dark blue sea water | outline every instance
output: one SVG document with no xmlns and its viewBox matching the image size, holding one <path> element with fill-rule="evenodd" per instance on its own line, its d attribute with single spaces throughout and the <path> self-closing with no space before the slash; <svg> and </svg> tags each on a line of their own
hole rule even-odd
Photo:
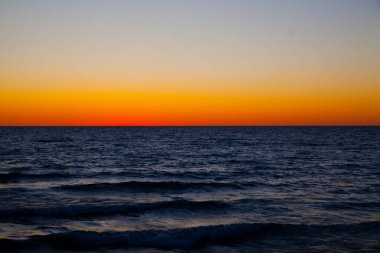
<svg viewBox="0 0 380 253">
<path fill-rule="evenodd" d="M 125 127 L 116 128 L 78 127 L 40 128 L 22 127 L 12 128 L 4 127 L 0 129 L 0 252 L 63 252 L 78 251 L 105 252 L 380 252 L 380 127 Z"/>
</svg>

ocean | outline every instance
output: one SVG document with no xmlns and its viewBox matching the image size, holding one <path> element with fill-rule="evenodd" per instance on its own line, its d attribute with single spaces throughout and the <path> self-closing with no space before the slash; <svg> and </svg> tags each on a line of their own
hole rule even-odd
<svg viewBox="0 0 380 253">
<path fill-rule="evenodd" d="M 209 252 L 380 252 L 380 127 L 0 127 L 0 252 Z"/>
</svg>

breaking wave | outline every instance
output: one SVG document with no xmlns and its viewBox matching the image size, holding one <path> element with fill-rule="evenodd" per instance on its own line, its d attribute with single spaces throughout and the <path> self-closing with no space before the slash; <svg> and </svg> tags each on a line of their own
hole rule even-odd
<svg viewBox="0 0 380 253">
<path fill-rule="evenodd" d="M 262 240 L 275 237 L 290 238 L 289 243 L 292 243 L 291 238 L 298 238 L 302 235 L 312 236 L 322 242 L 325 240 L 336 240 L 347 235 L 355 236 L 360 239 L 365 240 L 365 234 L 372 233 L 379 234 L 380 222 L 363 223 L 346 225 L 299 225 L 267 223 L 253 223 L 207 226 L 181 229 L 161 230 L 132 231 L 128 232 L 102 232 L 104 233 L 79 231 L 33 236 L 26 240 L 21 241 L 19 240 L 1 239 L 0 242 L 4 249 L 12 250 L 19 249 L 35 249 L 43 246 L 58 250 L 83 250 L 129 248 L 151 248 L 165 250 L 177 249 L 190 250 L 212 245 L 233 245 L 247 243 L 258 243 Z"/>
</svg>

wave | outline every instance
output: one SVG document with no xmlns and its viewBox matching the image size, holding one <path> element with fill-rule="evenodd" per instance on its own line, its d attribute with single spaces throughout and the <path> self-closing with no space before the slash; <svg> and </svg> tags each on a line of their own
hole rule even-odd
<svg viewBox="0 0 380 253">
<path fill-rule="evenodd" d="M 58 138 L 42 139 L 35 139 L 34 142 L 41 143 L 55 143 L 70 142 L 74 141 L 74 139 L 67 137 L 65 138 Z"/>
<path fill-rule="evenodd" d="M 319 243 L 335 241 L 338 242 L 344 238 L 356 239 L 352 243 L 357 244 L 361 240 L 367 240 L 368 235 L 379 236 L 380 221 L 374 222 L 343 225 L 302 225 L 286 224 L 264 223 L 252 223 L 208 226 L 189 228 L 165 230 L 154 230 L 119 232 L 93 232 L 79 231 L 33 236 L 26 240 L 0 239 L 0 244 L 4 250 L 27 249 L 31 250 L 41 247 L 57 250 L 73 250 L 77 251 L 82 250 L 129 248 L 149 248 L 165 250 L 181 249 L 186 250 L 197 249 L 212 245 L 239 245 L 243 243 L 259 244 L 261 240 L 271 239 L 282 238 L 281 247 L 287 247 L 283 243 L 293 244 L 297 242 L 305 247 L 305 239 L 315 240 Z M 378 244 L 373 246 L 378 248 Z"/>
<path fill-rule="evenodd" d="M 139 188 L 152 189 L 165 184 L 165 188 L 170 189 L 187 189 L 199 186 L 203 188 L 207 186 L 214 187 L 228 187 L 239 188 L 239 186 L 231 183 L 209 182 L 180 182 L 172 180 L 174 181 L 136 181 L 116 183 L 95 183 L 80 185 L 68 185 L 62 188 L 73 190 L 83 190 L 92 188 L 92 190 L 116 187 L 119 188 Z M 117 172 L 103 171 L 84 174 L 77 173 L 61 172 L 30 173 L 17 171 L 17 172 L 0 173 L 0 183 L 6 184 L 7 183 L 16 183 L 21 181 L 34 180 L 57 179 L 62 179 L 83 177 L 83 176 L 95 178 L 105 178 L 107 177 L 120 178 L 131 177 L 129 178 L 140 177 L 144 174 L 141 172 L 127 171 Z M 211 173 L 206 174 L 206 173 L 200 175 L 188 172 L 173 172 L 169 173 L 163 172 L 144 172 L 146 177 L 159 179 L 160 178 L 179 178 L 206 179 L 204 178 L 214 179 L 215 175 L 211 175 Z M 56 169 L 56 165 L 44 165 L 42 169 L 51 169 L 52 167 Z M 247 183 L 244 185 L 252 185 Z"/>
<path fill-rule="evenodd" d="M 150 211 L 168 209 L 181 209 L 193 211 L 202 211 L 221 209 L 230 207 L 230 204 L 225 202 L 213 201 L 199 201 L 177 200 L 172 201 L 166 201 L 149 203 L 108 205 L 107 204 L 99 205 L 83 205 L 47 208 L 30 208 L 4 209 L 0 210 L 0 220 L 6 220 L 14 218 L 33 218 L 37 217 L 50 218 L 69 218 L 73 219 L 82 218 L 90 218 L 102 216 L 121 215 L 135 215 Z"/>
<path fill-rule="evenodd" d="M 0 183 L 7 183 L 16 182 L 24 180 L 37 179 L 49 179 L 64 178 L 69 177 L 72 175 L 68 173 L 53 172 L 49 173 L 34 174 L 18 172 L 12 172 L 10 173 L 4 173 L 0 174 Z"/>
<path fill-rule="evenodd" d="M 75 191 L 121 191 L 119 190 L 138 192 L 152 192 L 175 191 L 181 191 L 195 189 L 201 189 L 203 190 L 211 188 L 225 188 L 242 189 L 239 185 L 234 183 L 212 182 L 190 182 L 168 181 L 127 181 L 129 182 L 107 183 L 92 183 L 88 184 L 68 185 L 64 185 L 57 188 L 60 189 Z"/>
<path fill-rule="evenodd" d="M 324 204 L 324 207 L 328 209 L 352 209 L 371 208 L 379 208 L 380 206 L 380 202 L 340 202 L 336 203 L 330 203 Z"/>
</svg>

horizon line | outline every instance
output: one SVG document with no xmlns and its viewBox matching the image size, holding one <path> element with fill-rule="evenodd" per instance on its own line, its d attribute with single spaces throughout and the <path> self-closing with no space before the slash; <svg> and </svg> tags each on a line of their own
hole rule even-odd
<svg viewBox="0 0 380 253">
<path fill-rule="evenodd" d="M 9 127 L 380 127 L 380 125 L 0 125 L 0 128 Z"/>
</svg>

